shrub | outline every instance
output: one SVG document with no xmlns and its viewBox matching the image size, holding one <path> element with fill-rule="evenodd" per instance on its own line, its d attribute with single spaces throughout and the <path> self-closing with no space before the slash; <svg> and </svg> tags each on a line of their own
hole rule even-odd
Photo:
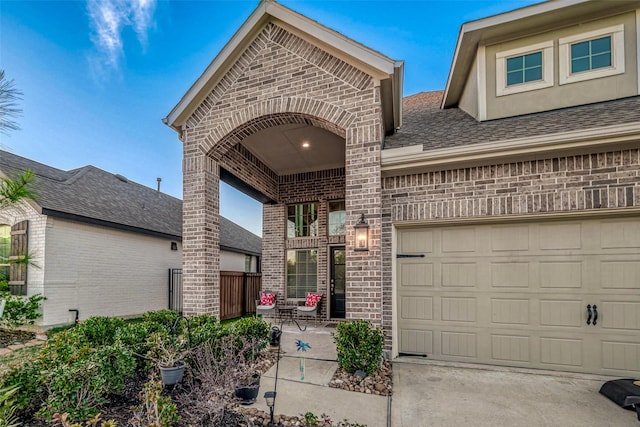
<svg viewBox="0 0 640 427">
<path fill-rule="evenodd" d="M 134 410 L 134 417 L 129 422 L 135 427 L 147 427 L 151 426 L 164 427 L 171 427 L 181 419 L 177 412 L 177 408 L 169 396 L 161 396 L 162 388 L 161 382 L 153 378 L 146 383 L 141 394 L 141 399 L 142 403 Z"/>
<path fill-rule="evenodd" d="M 176 322 L 180 316 L 180 314 L 172 310 L 165 309 L 155 311 L 147 312 L 143 314 L 143 321 L 154 323 L 159 325 L 167 332 L 171 332 L 172 327 L 175 325 L 176 327 L 175 333 L 178 334 L 182 333 L 183 322 Z"/>
<path fill-rule="evenodd" d="M 337 348 L 338 364 L 346 371 L 350 373 L 361 370 L 370 375 L 380 366 L 382 359 L 382 353 L 384 336 L 382 331 L 372 326 L 370 322 L 362 320 L 356 320 L 354 321 L 342 322 L 337 325 L 336 331 L 333 335 Z"/>
<path fill-rule="evenodd" d="M 33 295 L 28 297 L 13 295 L 8 292 L 1 292 L 0 299 L 5 299 L 6 303 L 2 317 L 0 320 L 0 325 L 11 328 L 14 328 L 25 325 L 32 325 L 36 320 L 42 316 L 40 310 L 42 301 L 47 298 L 39 294 Z"/>
<path fill-rule="evenodd" d="M 135 368 L 135 360 L 131 351 L 120 345 L 113 345 L 109 346 L 99 346 L 93 351 L 88 352 L 84 351 L 82 356 L 76 359 L 70 359 L 70 363 L 60 363 L 48 369 L 43 378 L 47 385 L 49 391 L 45 407 L 38 411 L 40 415 L 50 418 L 56 413 L 68 413 L 72 419 L 80 421 L 88 419 L 98 413 L 97 405 L 105 402 L 108 396 L 122 391 L 125 378 L 133 375 Z"/>
<path fill-rule="evenodd" d="M 211 342 L 219 338 L 223 333 L 223 328 L 215 316 L 207 314 L 200 315 L 197 315 L 190 318 L 189 322 L 191 342 L 191 347 L 195 347 L 206 342 Z"/>
<path fill-rule="evenodd" d="M 42 364 L 37 360 L 35 361 L 27 361 L 19 366 L 11 370 L 4 375 L 0 387 L 7 388 L 19 387 L 17 391 L 11 395 L 13 405 L 19 415 L 29 415 L 35 413 L 46 396 L 41 378 Z"/>
<path fill-rule="evenodd" d="M 231 329 L 232 334 L 239 338 L 243 338 L 246 342 L 254 344 L 257 346 L 254 350 L 261 350 L 265 348 L 269 340 L 270 328 L 270 324 L 258 317 L 244 317 L 232 324 Z M 238 340 L 238 348 L 244 347 L 245 343 L 241 340 Z"/>
<path fill-rule="evenodd" d="M 83 344 L 86 344 L 91 346 L 112 345 L 115 341 L 116 331 L 125 325 L 125 323 L 123 319 L 112 317 L 92 317 L 78 324 L 77 327 L 72 329 L 71 333 L 77 336 Z"/>
</svg>

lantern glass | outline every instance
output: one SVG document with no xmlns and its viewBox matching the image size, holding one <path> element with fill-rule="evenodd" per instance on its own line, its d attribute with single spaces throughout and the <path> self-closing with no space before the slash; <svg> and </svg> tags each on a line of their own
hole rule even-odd
<svg viewBox="0 0 640 427">
<path fill-rule="evenodd" d="M 369 251 L 368 244 L 368 229 L 369 227 L 364 218 L 364 214 L 362 214 L 360 220 L 355 226 L 355 246 L 354 251 Z"/>
</svg>

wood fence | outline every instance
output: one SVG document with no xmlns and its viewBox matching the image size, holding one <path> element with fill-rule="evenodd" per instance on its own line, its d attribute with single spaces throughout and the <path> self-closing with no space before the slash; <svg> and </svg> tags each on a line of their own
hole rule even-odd
<svg viewBox="0 0 640 427">
<path fill-rule="evenodd" d="M 261 273 L 249 273 L 222 271 L 220 273 L 220 320 L 230 319 L 240 317 L 248 313 L 255 313 L 255 302 L 259 297 L 261 286 Z"/>
</svg>

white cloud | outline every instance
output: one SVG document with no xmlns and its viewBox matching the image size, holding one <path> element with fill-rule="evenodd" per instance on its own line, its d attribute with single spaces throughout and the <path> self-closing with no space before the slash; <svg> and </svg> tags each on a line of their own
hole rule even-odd
<svg viewBox="0 0 640 427">
<path fill-rule="evenodd" d="M 141 45 L 146 46 L 148 29 L 153 25 L 153 15 L 155 8 L 156 0 L 88 0 L 87 7 L 91 31 L 91 39 L 97 50 L 97 56 L 92 58 L 91 62 L 101 68 L 117 69 L 120 59 L 124 52 L 122 33 L 125 28 L 130 27 L 134 30 Z"/>
</svg>

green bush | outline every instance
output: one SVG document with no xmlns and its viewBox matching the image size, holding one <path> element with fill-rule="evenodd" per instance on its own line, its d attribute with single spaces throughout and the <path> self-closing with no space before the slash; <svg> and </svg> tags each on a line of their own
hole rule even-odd
<svg viewBox="0 0 640 427">
<path fill-rule="evenodd" d="M 211 342 L 219 338 L 222 334 L 223 328 L 215 316 L 207 314 L 192 316 L 189 321 L 190 334 L 191 338 L 191 347 L 195 347 L 206 342 Z"/>
<path fill-rule="evenodd" d="M 121 345 L 98 346 L 93 352 L 85 353 L 85 357 L 81 357 L 70 362 L 49 368 L 43 376 L 49 391 L 44 408 L 39 411 L 39 415 L 50 418 L 56 413 L 68 413 L 71 419 L 78 421 L 82 421 L 98 414 L 97 406 L 107 401 L 107 397 L 121 392 L 126 378 L 133 376 L 136 364 L 132 352 Z"/>
<path fill-rule="evenodd" d="M 340 322 L 337 326 L 333 337 L 337 347 L 338 364 L 345 370 L 351 374 L 360 369 L 370 375 L 380 366 L 382 359 L 382 355 L 384 336 L 382 331 L 372 326 L 370 322 L 362 320 L 354 320 L 356 321 Z"/>
<path fill-rule="evenodd" d="M 238 338 L 237 343 L 238 347 L 243 347 L 247 343 L 257 346 L 253 349 L 257 351 L 264 349 L 267 345 L 269 341 L 269 336 L 271 328 L 269 323 L 266 322 L 259 317 L 251 317 L 243 317 L 231 325 L 230 333 Z"/>
<path fill-rule="evenodd" d="M 185 322 L 176 322 L 180 316 L 180 314 L 172 310 L 165 309 L 155 311 L 147 312 L 143 314 L 143 321 L 154 323 L 159 325 L 168 332 L 171 332 L 172 327 L 175 325 L 176 327 L 175 333 L 178 334 L 182 333 L 183 323 Z"/>
<path fill-rule="evenodd" d="M 18 420 L 17 409 L 14 403 L 14 397 L 20 386 L 15 386 L 6 388 L 0 389 L 0 427 L 16 427 L 21 424 Z"/>
<path fill-rule="evenodd" d="M 28 415 L 32 414 L 38 410 L 39 406 L 46 396 L 46 392 L 41 378 L 42 364 L 37 360 L 33 361 L 26 361 L 16 368 L 12 369 L 2 377 L 2 382 L 0 386 L 2 389 L 8 388 L 19 387 L 17 391 L 11 396 L 13 406 L 19 415 Z"/>
<path fill-rule="evenodd" d="M 2 317 L 0 319 L 0 325 L 7 327 L 13 328 L 25 325 L 31 325 L 43 315 L 40 311 L 42 301 L 46 299 L 43 295 L 38 294 L 27 297 L 17 295 L 13 295 L 8 292 L 0 292 L 0 299 L 5 299 L 6 303 Z"/>
<path fill-rule="evenodd" d="M 93 346 L 112 345 L 115 341 L 116 331 L 125 325 L 125 323 L 123 319 L 112 317 L 97 317 L 91 317 L 80 323 L 70 331 L 78 337 L 82 343 Z"/>
</svg>

